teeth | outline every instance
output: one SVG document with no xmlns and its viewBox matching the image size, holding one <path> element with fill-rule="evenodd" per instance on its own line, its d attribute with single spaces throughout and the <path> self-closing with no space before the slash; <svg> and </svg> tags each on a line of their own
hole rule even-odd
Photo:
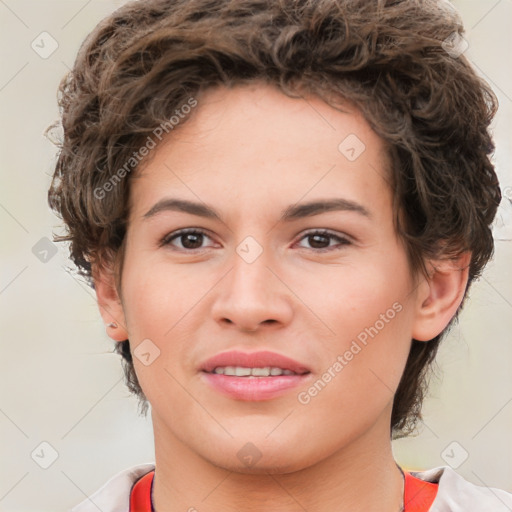
<svg viewBox="0 0 512 512">
<path fill-rule="evenodd" d="M 266 368 L 252 368 L 251 373 L 251 375 L 259 377 L 266 377 L 270 375 L 270 368 L 268 367 L 264 367 Z"/>
<path fill-rule="evenodd" d="M 253 368 L 241 367 L 228 366 L 224 367 L 216 367 L 212 372 L 216 374 L 221 374 L 229 376 L 246 377 L 262 377 L 286 375 L 294 375 L 295 373 L 289 370 L 276 367 Z"/>
</svg>

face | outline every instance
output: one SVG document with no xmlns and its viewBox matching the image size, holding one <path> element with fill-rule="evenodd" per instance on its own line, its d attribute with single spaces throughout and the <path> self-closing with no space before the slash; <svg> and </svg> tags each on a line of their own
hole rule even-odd
<svg viewBox="0 0 512 512">
<path fill-rule="evenodd" d="M 211 89 L 199 97 L 193 116 L 156 148 L 148 164 L 132 178 L 129 220 L 121 285 L 122 318 L 126 326 L 139 382 L 151 404 L 156 444 L 163 449 L 183 448 L 220 467 L 242 471 L 295 471 L 347 450 L 362 438 L 374 443 L 388 439 L 392 399 L 405 365 L 416 320 L 418 293 L 411 276 L 405 250 L 395 232 L 392 219 L 392 194 L 386 178 L 389 164 L 382 141 L 353 107 L 341 113 L 314 97 L 292 99 L 268 85 L 254 85 Z M 279 368 L 266 377 L 268 370 L 247 370 L 247 368 Z M 259 459 L 253 468 L 247 456 Z M 325 201 L 329 207 L 314 206 Z"/>
</svg>

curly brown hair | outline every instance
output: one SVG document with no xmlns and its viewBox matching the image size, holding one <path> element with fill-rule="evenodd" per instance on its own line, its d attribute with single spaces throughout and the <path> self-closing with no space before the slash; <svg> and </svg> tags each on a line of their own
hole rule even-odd
<svg viewBox="0 0 512 512">
<path fill-rule="evenodd" d="M 497 108 L 497 99 L 487 84 L 476 75 L 465 56 L 450 51 L 446 44 L 464 34 L 461 19 L 448 2 L 432 0 L 146 0 L 129 2 L 101 22 L 84 41 L 71 72 L 60 82 L 59 97 L 64 133 L 49 194 L 49 204 L 65 222 L 68 231 L 54 240 L 70 242 L 70 257 L 93 288 L 93 266 L 119 262 L 121 275 L 131 173 L 114 186 L 107 186 L 157 128 L 166 123 L 179 107 L 209 87 L 235 85 L 260 80 L 277 87 L 290 97 L 314 94 L 334 107 L 336 97 L 354 104 L 388 147 L 392 163 L 390 182 L 394 195 L 394 223 L 405 245 L 412 270 L 425 272 L 425 259 L 443 257 L 452 258 L 468 250 L 471 254 L 467 291 L 495 250 L 490 227 L 502 196 L 490 156 L 495 148 L 488 129 Z M 391 429 L 394 439 L 411 433 L 418 420 L 430 370 L 440 342 L 457 315 L 442 333 L 428 342 L 412 341 L 409 357 L 394 400 Z M 128 388 L 138 396 L 145 414 L 148 403 L 138 382 L 128 341 L 116 344 L 115 351 L 121 354 Z"/>
</svg>

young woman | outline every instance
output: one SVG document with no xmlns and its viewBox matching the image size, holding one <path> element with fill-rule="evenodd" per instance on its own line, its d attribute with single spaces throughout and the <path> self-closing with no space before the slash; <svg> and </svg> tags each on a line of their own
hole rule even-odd
<svg viewBox="0 0 512 512">
<path fill-rule="evenodd" d="M 155 439 L 155 464 L 138 465 L 117 475 L 73 511 L 238 511 L 379 512 L 512 510 L 511 494 L 470 484 L 447 466 L 416 474 L 401 470 L 392 456 L 391 439 L 409 434 L 420 416 L 426 373 L 444 334 L 456 316 L 472 283 L 494 251 L 490 227 L 501 197 L 490 155 L 494 149 L 488 128 L 496 109 L 496 99 L 458 50 L 462 26 L 455 11 L 443 1 L 324 0 L 151 0 L 128 3 L 97 26 L 87 39 L 60 90 L 64 139 L 48 198 L 66 223 L 73 261 L 95 289 L 102 318 L 124 361 L 127 385 L 140 399 L 145 413 L 150 403 Z"/>
</svg>

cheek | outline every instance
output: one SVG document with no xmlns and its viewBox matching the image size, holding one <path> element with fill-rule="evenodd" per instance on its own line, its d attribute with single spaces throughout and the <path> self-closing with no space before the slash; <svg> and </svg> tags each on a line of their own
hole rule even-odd
<svg viewBox="0 0 512 512">
<path fill-rule="evenodd" d="M 318 272 L 304 271 L 299 280 L 296 274 L 291 273 L 284 278 L 293 285 L 294 292 L 303 299 L 309 310 L 304 309 L 305 314 L 309 315 L 317 332 L 320 328 L 326 334 L 327 346 L 331 346 L 337 340 L 356 339 L 359 335 L 364 343 L 366 329 L 375 326 L 378 331 L 397 334 L 407 328 L 408 322 L 404 323 L 405 311 L 413 312 L 408 306 L 411 298 L 411 284 L 407 271 L 408 267 L 405 255 L 391 249 L 387 254 L 378 253 L 368 257 L 354 257 L 352 261 L 348 261 L 336 266 L 319 267 Z"/>
<path fill-rule="evenodd" d="M 323 354 L 324 370 L 317 387 L 324 396 L 316 402 L 342 404 L 349 410 L 360 411 L 361 407 L 376 410 L 391 400 L 400 380 L 409 351 L 414 313 L 407 263 L 402 253 L 390 254 L 386 257 L 331 271 L 331 277 L 320 281 L 329 283 L 329 287 L 314 288 L 312 277 L 308 282 L 310 292 L 307 303 L 322 322 L 315 323 L 324 335 L 317 338 L 315 342 Z M 317 392 L 311 389 L 313 395 Z"/>
<path fill-rule="evenodd" d="M 124 307 L 131 335 L 139 336 L 162 338 L 190 310 L 201 295 L 201 291 L 194 286 L 190 274 L 190 267 L 164 264 L 155 258 L 146 258 L 135 253 L 126 258 L 123 276 Z"/>
<path fill-rule="evenodd" d="M 324 352 L 330 354 L 327 358 L 323 370 L 308 387 L 301 390 L 298 398 L 300 417 L 305 421 L 316 425 L 342 444 L 370 428 L 386 411 L 391 412 L 392 401 L 405 366 L 410 346 L 408 326 L 409 322 L 408 311 L 404 308 L 397 312 L 393 309 L 388 318 L 388 324 L 383 320 L 376 321 L 370 320 L 375 315 L 360 315 L 345 322 L 340 321 L 336 326 L 338 334 L 328 347 L 324 345 Z M 349 332 L 358 333 L 351 336 Z"/>
<path fill-rule="evenodd" d="M 210 273 L 209 282 L 204 274 L 195 273 L 192 265 L 171 265 L 163 258 L 141 253 L 133 252 L 126 257 L 123 273 L 123 303 L 135 370 L 140 384 L 151 403 L 158 401 L 162 395 L 171 394 L 176 397 L 181 397 L 182 391 L 172 375 L 182 382 L 182 373 L 191 371 L 190 352 L 190 340 L 194 338 L 197 321 L 197 313 L 201 308 L 201 299 L 216 282 Z M 200 314 L 201 321 L 206 321 L 205 314 Z"/>
</svg>

